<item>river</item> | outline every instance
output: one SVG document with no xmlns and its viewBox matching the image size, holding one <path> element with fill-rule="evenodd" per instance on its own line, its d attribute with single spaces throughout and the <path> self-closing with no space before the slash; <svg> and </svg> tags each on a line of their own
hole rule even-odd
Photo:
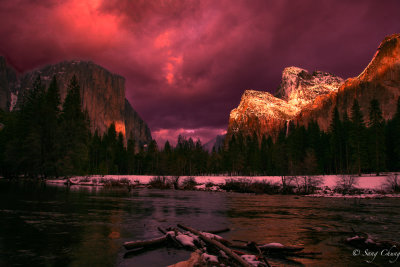
<svg viewBox="0 0 400 267">
<path fill-rule="evenodd" d="M 232 230 L 221 235 L 228 239 L 251 240 L 260 243 L 278 242 L 283 244 L 304 246 L 306 251 L 318 251 L 323 253 L 318 259 L 293 259 L 289 261 L 271 259 L 270 262 L 276 266 L 372 266 L 364 261 L 373 259 L 368 256 L 353 256 L 353 248 L 347 246 L 341 241 L 351 235 L 351 227 L 358 231 L 368 232 L 373 237 L 380 240 L 385 239 L 399 241 L 400 219 L 400 206 L 397 199 L 350 199 L 318 198 L 276 195 L 260 195 L 212 192 L 137 189 L 129 192 L 125 189 L 110 189 L 98 187 L 79 187 L 51 186 L 44 183 L 22 182 L 9 182 L 2 180 L 0 186 L 0 266 L 164 266 L 188 259 L 190 252 L 169 247 L 155 250 L 134 256 L 124 256 L 126 251 L 122 246 L 123 242 L 160 236 L 156 226 L 169 227 L 180 223 L 204 230 L 210 230 L 228 227 Z M 373 264 L 395 266 L 400 260 L 393 264 L 388 261 L 394 259 L 378 255 Z"/>
</svg>

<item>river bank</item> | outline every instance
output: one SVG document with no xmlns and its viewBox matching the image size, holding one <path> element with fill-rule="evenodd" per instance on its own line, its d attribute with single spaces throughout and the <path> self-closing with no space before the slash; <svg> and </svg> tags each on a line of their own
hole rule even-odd
<svg viewBox="0 0 400 267">
<path fill-rule="evenodd" d="M 335 198 L 339 197 L 348 198 L 369 198 L 400 197 L 399 190 L 400 175 L 393 173 L 386 173 L 379 176 L 367 174 L 361 176 L 347 175 L 300 176 L 254 176 L 250 177 L 236 176 L 168 176 L 114 175 L 104 175 L 78 176 L 62 179 L 52 179 L 46 180 L 46 183 L 59 185 L 80 186 L 88 186 L 125 187 L 129 190 L 136 188 L 144 188 L 209 191 L 223 191 L 243 193 L 268 194 L 289 194 L 306 195 L 310 197 L 326 197 Z"/>
</svg>

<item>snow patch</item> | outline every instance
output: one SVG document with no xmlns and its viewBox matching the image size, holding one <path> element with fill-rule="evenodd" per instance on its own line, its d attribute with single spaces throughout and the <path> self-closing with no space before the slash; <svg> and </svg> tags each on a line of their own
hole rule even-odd
<svg viewBox="0 0 400 267">
<path fill-rule="evenodd" d="M 215 234 L 205 232 L 201 232 L 201 234 L 202 234 L 206 237 L 210 239 L 218 240 L 222 240 L 224 239 L 220 236 Z"/>
<path fill-rule="evenodd" d="M 254 255 L 243 255 L 240 257 L 251 265 L 254 266 L 260 266 L 258 265 L 262 262 L 258 261 L 257 262 L 257 257 Z"/>
<path fill-rule="evenodd" d="M 177 240 L 184 246 L 194 247 L 195 246 L 194 243 L 194 238 L 190 236 L 183 234 L 178 234 L 176 237 Z"/>
<path fill-rule="evenodd" d="M 261 248 L 280 248 L 284 247 L 284 245 L 280 243 L 267 243 L 269 244 L 265 244 L 261 246 L 259 247 Z"/>
<path fill-rule="evenodd" d="M 217 256 L 212 255 L 205 253 L 204 252 L 201 256 L 202 260 L 206 262 L 215 263 L 219 263 L 218 258 Z"/>
</svg>

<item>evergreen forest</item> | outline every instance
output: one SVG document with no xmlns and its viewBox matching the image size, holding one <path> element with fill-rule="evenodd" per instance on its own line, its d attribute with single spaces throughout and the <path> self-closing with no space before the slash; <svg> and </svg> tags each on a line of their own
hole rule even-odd
<svg viewBox="0 0 400 267">
<path fill-rule="evenodd" d="M 281 175 L 346 174 L 377 173 L 400 170 L 400 98 L 397 103 L 397 111 L 391 120 L 384 121 L 379 101 L 372 100 L 368 109 L 368 116 L 364 117 L 355 98 L 350 113 L 339 114 L 338 109 L 334 108 L 328 132 L 321 131 L 316 122 L 310 122 L 307 127 L 296 125 L 292 122 L 274 138 L 270 136 L 244 135 L 239 132 L 231 136 L 222 147 L 215 148 L 210 152 L 206 151 L 200 141 L 179 136 L 175 147 L 167 141 L 161 148 L 154 140 L 142 147 L 134 140 L 124 140 L 124 136 L 116 131 L 113 123 L 102 137 L 97 131 L 91 134 L 89 118 L 83 109 L 79 85 L 75 76 L 71 79 L 65 101 L 61 103 L 57 81 L 54 77 L 47 89 L 38 76 L 31 90 L 25 92 L 14 111 L 10 112 L 0 111 L 0 175 L 7 178 L 26 177 L 42 178 L 94 174 L 183 175 Z"/>
</svg>

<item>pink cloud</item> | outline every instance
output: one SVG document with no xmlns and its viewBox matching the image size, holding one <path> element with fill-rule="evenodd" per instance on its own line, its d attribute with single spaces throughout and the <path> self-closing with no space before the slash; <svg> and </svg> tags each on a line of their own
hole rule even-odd
<svg viewBox="0 0 400 267">
<path fill-rule="evenodd" d="M 127 98 L 147 123 L 156 136 L 164 130 L 171 134 L 170 139 L 176 140 L 177 129 L 226 129 L 230 110 L 237 105 L 244 90 L 251 89 L 273 91 L 279 86 L 282 68 L 294 65 L 311 70 L 318 69 L 334 73 L 345 78 L 357 75 L 368 63 L 384 36 L 396 32 L 400 32 L 399 0 L 388 0 L 383 2 L 331 0 L 317 2 L 308 0 L 299 2 L 288 1 L 196 0 L 191 1 L 95 0 L 82 1 L 76 0 L 59 1 L 55 0 L 22 0 L 18 1 L 4 1 L 0 7 L 0 51 L 20 72 L 46 64 L 71 59 L 91 60 L 126 78 Z"/>
<path fill-rule="evenodd" d="M 201 140 L 202 144 L 204 144 L 215 137 L 215 136 L 220 135 L 226 134 L 226 129 L 202 128 L 192 129 L 188 129 L 181 128 L 177 129 L 162 129 L 152 132 L 153 137 L 157 142 L 160 149 L 162 149 L 166 141 L 169 141 L 170 144 L 174 146 L 177 144 L 177 136 L 181 135 L 187 138 L 192 138 L 194 141 Z"/>
</svg>

